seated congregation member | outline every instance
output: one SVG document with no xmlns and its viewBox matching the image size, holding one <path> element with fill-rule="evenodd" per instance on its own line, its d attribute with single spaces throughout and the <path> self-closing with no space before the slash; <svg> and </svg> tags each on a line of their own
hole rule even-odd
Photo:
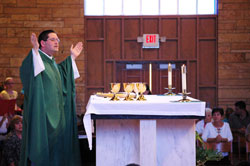
<svg viewBox="0 0 250 166">
<path fill-rule="evenodd" d="M 199 135 L 203 135 L 202 134 L 207 123 L 211 122 L 212 118 L 212 109 L 210 108 L 206 108 L 205 111 L 205 119 L 203 119 L 197 122 L 196 127 L 196 131 L 197 131 Z"/>
<path fill-rule="evenodd" d="M 18 97 L 18 93 L 17 92 L 13 90 L 13 87 L 14 81 L 12 77 L 7 77 L 4 82 L 4 89 L 5 90 L 1 91 L 0 95 L 1 99 L 7 100 L 16 99 Z"/>
<path fill-rule="evenodd" d="M 237 131 L 241 133 L 245 133 L 245 131 L 247 127 L 247 126 L 250 122 L 250 116 L 247 110 L 246 109 L 246 105 L 244 101 L 239 101 L 235 103 L 235 112 L 232 113 L 229 118 L 229 123 L 232 130 L 233 131 Z"/>
<path fill-rule="evenodd" d="M 12 119 L 10 123 L 10 128 L 11 130 L 9 134 L 8 134 L 4 143 L 3 152 L 3 157 L 4 163 L 8 166 L 18 166 L 18 164 L 20 157 L 21 142 L 22 136 L 22 117 L 18 115 L 15 115 Z"/>
<path fill-rule="evenodd" d="M 224 110 L 221 108 L 215 108 L 212 110 L 212 114 L 213 122 L 208 123 L 205 128 L 203 133 L 202 138 L 204 142 L 217 142 L 215 143 L 224 142 L 231 142 L 233 139 L 232 133 L 230 127 L 228 123 L 222 121 L 222 118 L 224 114 Z M 230 164 L 230 162 L 228 158 L 228 154 L 227 152 L 223 152 L 222 155 L 225 157 L 217 164 Z M 209 165 L 208 163 L 207 165 Z"/>
<path fill-rule="evenodd" d="M 9 121 L 9 117 L 7 113 L 6 113 L 2 116 L 0 116 L 0 141 L 6 140 L 5 139 L 8 129 Z"/>
<path fill-rule="evenodd" d="M 229 119 L 230 115 L 235 111 L 231 108 L 230 107 L 226 108 L 225 112 L 225 116 L 223 120 L 224 122 L 228 122 L 229 124 Z"/>
<path fill-rule="evenodd" d="M 4 89 L 5 90 L 1 91 L 0 96 L 0 98 L 4 100 L 8 100 L 17 99 L 18 95 L 17 91 L 13 90 L 14 81 L 12 77 L 7 77 L 4 82 Z M 21 110 L 17 105 L 16 103 L 15 108 L 15 110 Z"/>
</svg>

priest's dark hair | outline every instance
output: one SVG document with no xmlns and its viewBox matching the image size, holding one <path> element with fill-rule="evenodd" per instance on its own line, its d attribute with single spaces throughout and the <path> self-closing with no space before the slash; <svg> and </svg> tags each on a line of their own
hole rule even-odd
<svg viewBox="0 0 250 166">
<path fill-rule="evenodd" d="M 42 32 L 41 32 L 38 38 L 39 46 L 40 50 L 41 48 L 41 41 L 44 40 L 42 41 L 47 41 L 48 37 L 48 34 L 53 33 L 57 33 L 53 30 L 46 30 Z"/>
</svg>

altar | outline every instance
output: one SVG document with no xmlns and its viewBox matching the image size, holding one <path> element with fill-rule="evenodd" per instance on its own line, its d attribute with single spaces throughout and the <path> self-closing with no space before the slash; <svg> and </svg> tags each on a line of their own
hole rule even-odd
<svg viewBox="0 0 250 166">
<path fill-rule="evenodd" d="M 205 102 L 204 102 L 188 97 L 192 101 L 188 102 L 177 102 L 183 97 L 181 96 L 145 95 L 146 101 L 108 101 L 111 99 L 92 95 L 89 100 L 86 113 L 83 120 L 89 144 L 90 150 L 92 147 L 92 135 L 93 127 L 91 119 L 96 119 L 96 166 L 125 166 L 132 163 L 142 166 L 184 166 L 196 166 L 195 134 L 195 119 L 197 119 L 205 116 Z"/>
</svg>

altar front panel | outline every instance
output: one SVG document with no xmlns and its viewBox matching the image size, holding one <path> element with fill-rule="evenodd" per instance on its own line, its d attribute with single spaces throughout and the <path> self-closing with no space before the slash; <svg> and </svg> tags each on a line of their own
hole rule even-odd
<svg viewBox="0 0 250 166">
<path fill-rule="evenodd" d="M 150 166 L 154 165 L 161 166 L 181 166 L 185 165 L 190 166 L 195 166 L 195 119 L 152 119 L 148 120 L 134 119 L 96 119 L 96 166 L 124 166 L 133 163 L 145 166 Z M 154 128 L 149 129 L 145 128 L 141 125 L 141 122 L 152 124 L 152 120 L 156 122 L 156 127 L 154 132 Z"/>
</svg>

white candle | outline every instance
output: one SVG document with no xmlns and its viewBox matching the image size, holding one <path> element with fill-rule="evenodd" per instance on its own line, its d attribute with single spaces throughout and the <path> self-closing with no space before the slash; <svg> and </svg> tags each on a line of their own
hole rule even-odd
<svg viewBox="0 0 250 166">
<path fill-rule="evenodd" d="M 183 64 L 181 68 L 182 78 L 182 93 L 186 93 L 187 92 L 186 85 L 186 74 L 187 70 L 186 72 L 186 66 Z"/>
<path fill-rule="evenodd" d="M 168 65 L 168 87 L 172 87 L 172 67 L 170 62 Z"/>
<path fill-rule="evenodd" d="M 152 93 L 152 63 L 150 63 L 149 66 L 149 88 Z"/>
</svg>

